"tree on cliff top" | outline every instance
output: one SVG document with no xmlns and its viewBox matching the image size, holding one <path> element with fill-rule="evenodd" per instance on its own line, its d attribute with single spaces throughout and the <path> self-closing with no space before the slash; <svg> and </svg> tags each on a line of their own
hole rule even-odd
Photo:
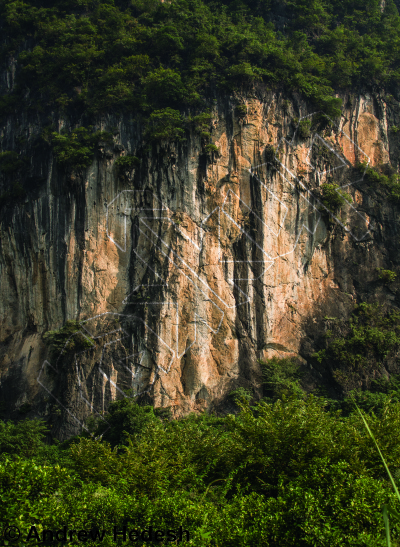
<svg viewBox="0 0 400 547">
<path fill-rule="evenodd" d="M 17 59 L 15 86 L 0 97 L 0 113 L 5 114 L 24 108 L 36 110 L 55 108 L 71 114 L 94 114 L 106 111 L 134 111 L 147 117 L 150 112 L 161 108 L 202 109 L 217 90 L 229 92 L 236 88 L 250 87 L 261 80 L 270 87 L 281 87 L 298 92 L 332 115 L 338 113 L 338 100 L 333 97 L 333 91 L 343 88 L 384 87 L 395 91 L 400 78 L 400 18 L 393 0 L 387 0 L 382 8 L 380 0 L 284 0 L 280 2 L 255 0 L 176 0 L 169 2 L 134 0 L 60 0 L 53 2 L 42 0 L 0 0 L 0 15 L 2 38 L 1 60 L 6 67 L 11 56 Z"/>
</svg>

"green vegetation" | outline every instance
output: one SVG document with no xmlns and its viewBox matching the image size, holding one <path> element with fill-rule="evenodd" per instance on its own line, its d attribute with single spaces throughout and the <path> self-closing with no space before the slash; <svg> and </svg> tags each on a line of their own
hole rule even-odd
<svg viewBox="0 0 400 547">
<path fill-rule="evenodd" d="M 29 159 L 25 156 L 21 155 L 14 151 L 5 151 L 0 153 L 0 182 L 2 178 L 7 184 L 3 186 L 7 189 L 0 193 L 0 209 L 7 204 L 14 204 L 20 202 L 26 198 L 27 193 L 21 182 L 23 175 L 24 168 L 26 168 L 29 163 Z"/>
<path fill-rule="evenodd" d="M 385 89 L 387 98 L 397 99 L 400 80 L 399 48 L 400 40 L 400 19 L 395 1 L 362 0 L 283 0 L 278 4 L 269 0 L 176 0 L 163 2 L 156 0 L 95 0 L 91 1 L 77 0 L 0 0 L 1 41 L 0 58 L 4 70 L 11 71 L 8 60 L 16 58 L 16 70 L 13 87 L 0 96 L 0 116 L 26 111 L 54 118 L 53 113 L 60 115 L 71 129 L 65 134 L 52 133 L 48 136 L 59 164 L 79 172 L 90 164 L 99 134 L 87 128 L 106 113 L 126 113 L 142 127 L 149 142 L 182 141 L 196 118 L 209 115 L 215 97 L 255 89 L 262 82 L 267 88 L 287 93 L 296 92 L 311 105 L 334 118 L 340 114 L 341 101 L 334 96 L 336 91 L 352 89 Z M 15 173 L 20 149 L 6 151 L 0 161 L 2 173 Z M 212 151 L 209 124 L 201 123 L 205 127 L 199 132 L 209 155 Z M 303 119 L 299 125 L 299 137 L 305 140 L 310 132 L 310 119 Z M 245 103 L 234 106 L 236 117 L 243 119 L 248 112 Z M 400 200 L 400 187 L 391 186 L 394 199 Z M 290 101 L 286 98 L 281 107 L 288 112 Z M 284 33 L 275 23 L 284 20 Z"/>
<path fill-rule="evenodd" d="M 321 185 L 322 195 L 322 202 L 324 206 L 332 212 L 335 213 L 339 210 L 341 206 L 352 201 L 351 195 L 341 190 L 337 184 L 333 183 L 325 183 Z"/>
<path fill-rule="evenodd" d="M 384 282 L 388 284 L 396 280 L 397 275 L 396 273 L 390 270 L 386 270 L 382 268 L 378 268 L 378 274 L 379 280 Z"/>
<path fill-rule="evenodd" d="M 24 162 L 20 157 L 19 154 L 13 151 L 7 151 L 0 153 L 0 170 L 2 173 L 9 174 L 14 173 L 20 169 L 23 166 Z"/>
<path fill-rule="evenodd" d="M 178 141 L 183 140 L 184 132 L 184 120 L 179 111 L 168 107 L 162 110 L 156 110 L 150 114 L 145 135 L 151 140 L 155 141 L 166 140 L 173 140 Z"/>
<path fill-rule="evenodd" d="M 266 395 L 275 400 L 282 398 L 284 396 L 288 396 L 303 397 L 304 394 L 300 385 L 301 374 L 298 365 L 291 358 L 281 358 L 273 357 L 271 360 L 260 362 L 262 368 L 264 380 L 264 384 L 266 387 Z"/>
<path fill-rule="evenodd" d="M 14 525 L 26 531 L 35 523 L 40 534 L 43 528 L 59 530 L 67 523 L 70 529 L 112 529 L 113 525 L 145 529 L 151 524 L 157 529 L 176 529 L 181 525 L 191 533 L 190 545 L 229 547 L 269 545 L 334 547 L 383 545 L 382 504 L 389 502 L 394 506 L 395 499 L 390 483 L 382 472 L 381 461 L 359 415 L 354 410 L 346 417 L 327 411 L 325 399 L 310 396 L 302 399 L 294 397 L 284 398 L 273 403 L 263 402 L 251 407 L 242 399 L 240 413 L 222 418 L 204 415 L 172 421 L 160 419 L 151 408 L 139 406 L 130 399 L 115 402 L 110 406 L 108 441 L 81 436 L 68 443 L 48 445 L 43 442 L 43 426 L 34 421 L 23 421 L 16 425 L 0 422 L 0 526 Z M 387 403 L 379 420 L 372 412 L 368 417 L 369 425 L 394 476 L 400 468 L 400 403 Z M 394 542 L 399 538 L 400 521 L 391 516 L 391 529 Z M 112 535 L 108 535 L 101 544 L 112 545 Z M 139 545 L 155 545 L 155 542 L 143 541 Z M 87 545 L 97 545 L 96 541 L 88 540 Z"/>
<path fill-rule="evenodd" d="M 235 107 L 235 112 L 238 118 L 244 118 L 247 114 L 247 105 L 244 104 L 240 104 Z"/>
<path fill-rule="evenodd" d="M 275 161 L 276 153 L 276 149 L 271 145 L 267 145 L 265 149 L 265 157 L 266 161 L 270 163 L 274 163 Z"/>
<path fill-rule="evenodd" d="M 394 0 L 386 0 L 383 11 L 379 0 L 360 1 L 344 0 L 313 1 L 283 0 L 281 8 L 287 21 L 284 35 L 274 25 L 276 7 L 273 2 L 217 0 L 175 0 L 168 2 L 133 0 L 95 0 L 90 2 L 59 0 L 50 4 L 42 0 L 1 0 L 0 5 L 3 38 L 2 57 L 4 61 L 11 52 L 18 57 L 16 89 L 0 98 L 3 115 L 21 107 L 44 111 L 45 107 L 57 108 L 66 113 L 78 112 L 91 114 L 109 111 L 132 110 L 145 113 L 166 108 L 178 109 L 203 108 L 213 90 L 233 91 L 262 81 L 271 87 L 284 87 L 301 93 L 327 113 L 336 116 L 340 103 L 333 95 L 333 90 L 364 86 L 385 87 L 394 94 L 400 78 L 397 48 L 400 38 L 400 20 Z M 29 91 L 29 98 L 21 101 Z"/>
<path fill-rule="evenodd" d="M 365 180 L 370 183 L 375 187 L 385 189 L 390 199 L 396 203 L 400 203 L 400 187 L 399 176 L 395 170 L 389 166 L 371 167 L 365 163 L 361 163 L 358 167 L 359 171 L 365 174 Z M 383 170 L 386 170 L 388 174 L 384 174 Z"/>
<path fill-rule="evenodd" d="M 191 123 L 195 130 L 201 134 L 207 133 L 206 138 L 209 137 L 209 131 L 212 118 L 210 111 L 206 111 L 198 115 L 188 118 L 188 122 Z"/>
<path fill-rule="evenodd" d="M 356 404 L 357 410 L 361 417 L 368 432 L 374 443 L 379 454 L 386 471 L 391 483 L 398 502 L 400 502 L 400 494 L 395 481 L 390 471 L 385 458 L 382 453 L 378 443 L 373 434 L 365 417 Z M 394 508 L 387 504 L 383 505 L 383 516 L 385 528 L 387 547 L 391 547 L 391 533 L 389 519 L 389 513 L 395 516 L 398 522 L 399 521 L 400 515 L 398 508 Z"/>
<path fill-rule="evenodd" d="M 68 320 L 64 326 L 57 330 L 49 331 L 44 334 L 43 338 L 49 349 L 52 356 L 59 357 L 63 353 L 74 353 L 77 351 L 92 347 L 94 345 L 94 341 L 88 336 L 83 334 L 81 325 L 78 321 Z"/>
<path fill-rule="evenodd" d="M 14 457 L 29 458 L 35 455 L 43 446 L 43 442 L 45 435 L 46 427 L 43 422 L 36 420 L 27 420 L 15 424 L 11 422 L 6 422 L 0 421 L 0 453 L 9 457 L 14 456 Z"/>
<path fill-rule="evenodd" d="M 391 369 L 391 363 L 395 361 L 397 352 L 400 347 L 400 312 L 396 310 L 386 311 L 382 306 L 363 303 L 356 307 L 348 321 L 334 321 L 327 319 L 326 324 L 327 328 L 325 334 L 327 347 L 315 353 L 313 357 L 327 369 L 331 371 L 333 378 L 339 387 L 345 392 L 352 390 L 363 380 L 373 377 L 375 373 L 382 373 L 385 367 Z"/>
<path fill-rule="evenodd" d="M 0 195 L 0 209 L 4 205 L 12 202 L 14 203 L 25 199 L 27 194 L 25 190 L 19 181 L 11 182 L 11 188 Z"/>
<path fill-rule="evenodd" d="M 347 396 L 340 400 L 334 399 L 327 399 L 330 411 L 340 410 L 343 416 L 348 416 L 354 409 L 355 402 L 361 409 L 369 414 L 374 413 L 377 417 L 381 416 L 387 404 L 394 402 L 400 403 L 400 375 L 393 375 L 389 378 L 382 377 L 377 380 L 372 380 L 368 390 L 355 389 L 349 392 Z"/>
<path fill-rule="evenodd" d="M 96 146 L 101 140 L 109 143 L 113 142 L 111 133 L 103 131 L 98 131 L 92 132 L 92 127 L 87 128 L 83 127 L 79 127 L 69 132 L 64 132 L 60 133 L 52 132 L 52 138 L 53 150 L 59 164 L 64 165 L 75 171 L 84 169 L 89 166 L 93 159 L 93 154 Z"/>
<path fill-rule="evenodd" d="M 182 525 L 192 533 L 191 545 L 228 547 L 253 546 L 383 546 L 381 508 L 387 501 L 392 508 L 397 500 L 381 467 L 381 459 L 370 439 L 372 433 L 396 482 L 400 476 L 400 376 L 372 379 L 395 366 L 400 344 L 400 312 L 361 303 L 347 321 L 326 318 L 325 347 L 314 354 L 315 362 L 330 371 L 336 387 L 345 395 L 340 401 L 305 394 L 301 387 L 300 367 L 291 359 L 272 359 L 263 364 L 265 399 L 252 407 L 253 393 L 241 387 L 230 394 L 241 412 L 221 418 L 205 415 L 170 421 L 166 412 L 125 399 L 112 404 L 106 417 L 109 427 L 92 419 L 93 438 L 85 434 L 65 444 L 45 443 L 46 428 L 40 421 L 0 422 L 0 529 L 12 524 L 26 530 L 31 524 L 55 530 L 67 525 L 78 530 L 93 527 L 111 530 L 114 525 L 168 529 Z M 284 33 L 276 27 L 276 2 L 250 0 L 63 0 L 0 0 L 1 61 L 5 67 L 10 57 L 18 59 L 14 88 L 0 97 L 0 116 L 23 112 L 49 114 L 56 111 L 68 120 L 69 131 L 58 133 L 49 127 L 43 132 L 60 166 L 78 172 L 90 165 L 97 146 L 113 142 L 111 133 L 94 130 L 90 123 L 105 113 L 127 113 L 144 127 L 145 138 L 156 146 L 163 141 L 181 142 L 190 129 L 200 135 L 204 151 L 211 156 L 219 150 L 210 140 L 211 105 L 215 96 L 264 86 L 287 93 L 295 92 L 332 117 L 339 115 L 341 105 L 333 92 L 351 89 L 383 89 L 399 98 L 400 68 L 400 19 L 394 0 L 283 0 L 279 4 L 286 22 Z M 18 150 L 0 152 L 0 176 L 9 182 L 8 190 L 0 196 L 0 205 L 26 196 L 19 174 L 29 162 Z M 94 345 L 76 321 L 68 321 L 64 327 L 43 336 L 52 354 L 71 353 Z M 363 165 L 366 181 L 387 191 L 390 198 L 400 203 L 400 185 L 397 173 L 384 173 Z M 332 182 L 322 185 L 322 203 L 334 212 L 352 198 Z M 140 162 L 136 156 L 121 156 L 115 162 L 120 173 L 129 173 Z M 400 519 L 393 510 L 390 514 L 390 535 L 399 545 Z M 310 135 L 313 119 L 301 120 L 297 134 L 304 140 Z M 380 269 L 379 279 L 387 284 L 395 280 L 395 272 Z M 239 120 L 247 116 L 247 105 L 238 103 L 233 110 Z M 354 400 L 368 415 L 369 430 L 365 430 L 365 416 L 355 413 Z M 273 161 L 275 150 L 267 146 L 266 160 Z M 28 402 L 19 407 L 21 414 L 30 410 Z M 363 380 L 370 390 L 356 389 Z M 291 102 L 284 101 L 283 109 L 288 112 Z M 110 537 L 102 545 L 115 545 Z M 394 136 L 400 127 L 392 126 Z"/>
<path fill-rule="evenodd" d="M 129 155 L 125 156 L 121 156 L 114 162 L 117 167 L 119 176 L 122 178 L 128 177 L 134 168 L 140 166 L 140 160 L 136 156 Z"/>
<path fill-rule="evenodd" d="M 205 146 L 205 150 L 207 154 L 217 153 L 219 152 L 219 148 L 215 145 L 210 143 Z"/>
<path fill-rule="evenodd" d="M 233 401 L 239 406 L 244 403 L 249 403 L 253 400 L 253 395 L 251 391 L 243 387 L 239 387 L 231 392 L 228 397 Z"/>
<path fill-rule="evenodd" d="M 155 409 L 151 406 L 141 406 L 129 397 L 111 403 L 105 421 L 93 418 L 87 422 L 90 431 L 65 443 L 46 444 L 45 427 L 40 421 L 0 422 L 0 526 L 14 525 L 26 530 L 33 524 L 58 531 L 66 523 L 73 529 L 112 529 L 113 525 L 144 529 L 151 524 L 157 529 L 177 529 L 181 525 L 191 533 L 190 545 L 228 547 L 269 545 L 342 547 L 351 546 L 379 547 L 385 545 L 382 506 L 393 546 L 400 545 L 400 519 L 390 477 L 384 475 L 381 460 L 383 456 L 397 488 L 400 475 L 400 373 L 387 377 L 383 367 L 390 368 L 400 348 L 400 313 L 377 305 L 359 304 L 348 321 L 326 316 L 326 348 L 315 354 L 314 359 L 333 371 L 333 377 L 346 396 L 339 400 L 308 394 L 302 389 L 303 367 L 291 358 L 274 358 L 261 363 L 264 380 L 264 399 L 252 406 L 253 392 L 240 386 L 230 394 L 238 414 L 221 417 L 205 414 L 172 421 L 169 409 Z M 45 336 L 55 351 L 74 350 L 82 345 L 89 348 L 92 341 L 74 337 L 80 328 L 78 322 L 70 322 L 64 327 Z M 371 374 L 367 391 L 341 384 L 337 371 L 344 373 Z M 110 535 L 102 543 L 109 546 L 114 541 Z M 380 454 L 371 440 L 371 433 L 381 449 Z M 157 542 L 143 541 L 140 545 L 153 545 Z M 97 543 L 88 539 L 89 546 Z"/>
<path fill-rule="evenodd" d="M 299 122 L 298 129 L 298 135 L 299 135 L 301 139 L 305 139 L 309 137 L 311 132 L 312 120 L 310 119 L 304 119 Z"/>
</svg>

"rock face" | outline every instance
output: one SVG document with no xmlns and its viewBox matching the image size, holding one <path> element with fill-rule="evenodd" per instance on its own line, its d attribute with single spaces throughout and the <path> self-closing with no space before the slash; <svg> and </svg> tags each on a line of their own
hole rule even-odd
<svg viewBox="0 0 400 547">
<path fill-rule="evenodd" d="M 239 98 L 248 113 L 236 116 L 237 99 L 220 99 L 212 111 L 212 142 L 219 150 L 210 150 L 195 132 L 179 145 L 160 143 L 141 153 L 140 131 L 135 123 L 126 119 L 102 120 L 101 128 L 118 125 L 113 146 L 101 144 L 91 166 L 81 175 L 68 177 L 48 152 L 33 160 L 43 181 L 33 185 L 24 204 L 1 210 L 0 238 L 0 394 L 4 416 L 21 416 L 21 408 L 51 421 L 55 435 L 63 439 L 78 432 L 89 413 L 102 414 L 113 399 L 129 395 L 150 398 L 156 407 L 171 407 L 175 417 L 193 411 L 221 408 L 229 392 L 241 385 L 252 390 L 256 397 L 261 395 L 261 371 L 257 360 L 274 356 L 298 356 L 307 368 L 322 316 L 346 316 L 359 299 L 396 299 L 396 295 L 377 283 L 376 268 L 398 264 L 397 208 L 372 189 L 357 164 L 398 164 L 397 137 L 388 128 L 398 121 L 398 109 L 378 97 L 362 96 L 346 100 L 338 126 L 308 109 L 298 101 L 263 93 Z M 69 320 L 79 320 L 79 330 L 56 356 L 45 347 L 42 333 L 62 327 Z M 333 181 L 353 198 L 334 215 L 321 202 L 321 184 Z M 141 163 L 130 172 L 118 176 L 117 157 L 129 154 L 140 155 Z M 3 129 L 3 142 L 11 142 L 13 123 Z M 311 375 L 316 383 L 322 371 L 314 371 Z M 27 131 L 38 131 L 26 122 Z"/>
</svg>

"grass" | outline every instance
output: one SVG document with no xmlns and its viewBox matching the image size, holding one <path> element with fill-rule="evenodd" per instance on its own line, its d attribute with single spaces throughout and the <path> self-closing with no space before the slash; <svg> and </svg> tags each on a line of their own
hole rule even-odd
<svg viewBox="0 0 400 547">
<path fill-rule="evenodd" d="M 358 406 L 354 400 L 354 402 L 356 407 L 368 432 L 374 443 L 382 461 L 389 478 L 398 501 L 400 502 L 400 494 L 393 477 L 390 471 L 386 461 L 374 436 L 364 415 Z M 386 541 L 387 547 L 392 547 L 389 519 L 389 514 L 391 514 L 398 518 L 400 517 L 398 511 L 387 504 L 384 504 L 382 510 L 385 529 Z"/>
</svg>

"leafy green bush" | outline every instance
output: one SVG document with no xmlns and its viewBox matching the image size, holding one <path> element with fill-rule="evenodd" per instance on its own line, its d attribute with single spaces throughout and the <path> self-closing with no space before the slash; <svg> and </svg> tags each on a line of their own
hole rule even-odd
<svg viewBox="0 0 400 547">
<path fill-rule="evenodd" d="M 262 369 L 264 381 L 266 388 L 267 395 L 275 400 L 280 398 L 284 395 L 291 395 L 297 397 L 303 397 L 304 393 L 300 385 L 301 372 L 298 365 L 291 358 L 280 358 L 274 357 L 266 361 L 260 361 Z"/>
<path fill-rule="evenodd" d="M 146 98 L 152 104 L 158 107 L 166 107 L 169 105 L 179 106 L 183 102 L 185 102 L 186 92 L 185 87 L 182 81 L 181 74 L 176 70 L 161 67 L 151 72 L 143 79 L 144 87 L 144 94 Z"/>
<path fill-rule="evenodd" d="M 184 121 L 179 111 L 172 109 L 168 107 L 162 110 L 157 110 L 151 113 L 147 124 L 146 135 L 150 140 L 155 141 L 169 140 L 174 141 L 181 141 L 185 132 L 183 125 L 184 125 Z"/>
<path fill-rule="evenodd" d="M 0 454 L 12 455 L 24 458 L 29 458 L 36 454 L 43 443 L 46 431 L 46 425 L 41 420 L 26 420 L 16 423 L 10 421 L 6 422 L 0 420 Z"/>
<path fill-rule="evenodd" d="M 365 163 L 362 163 L 358 165 L 359 170 L 365 175 L 365 179 L 376 187 L 380 187 L 386 189 L 391 200 L 397 203 L 400 203 L 400 187 L 399 176 L 395 171 L 388 175 L 380 171 L 386 166 L 376 167 L 371 167 Z M 389 167 L 390 171 L 394 171 L 390 166 Z"/>
<path fill-rule="evenodd" d="M 83 334 L 81 325 L 78 321 L 70 320 L 65 323 L 65 325 L 57 330 L 47 332 L 43 335 L 43 339 L 48 346 L 52 357 L 58 357 L 63 353 L 74 353 L 77 351 L 92 347 L 94 346 L 94 341 L 88 336 Z"/>
<path fill-rule="evenodd" d="M 150 422 L 159 422 L 152 406 L 139 406 L 133 399 L 125 398 L 122 400 L 111 403 L 106 416 L 107 426 L 100 422 L 97 430 L 95 436 L 102 435 L 103 439 L 111 444 L 112 447 L 127 443 L 127 437 L 131 436 L 139 436 Z"/>
<path fill-rule="evenodd" d="M 238 104 L 240 105 L 236 105 L 235 109 L 235 113 L 238 118 L 242 118 L 246 116 L 247 114 L 247 105 L 243 104 Z"/>
<path fill-rule="evenodd" d="M 378 276 L 379 280 L 384 282 L 387 284 L 392 282 L 396 280 L 397 275 L 396 273 L 390 270 L 386 270 L 382 268 L 378 268 L 377 270 L 378 272 Z"/>
<path fill-rule="evenodd" d="M 396 502 L 396 508 L 387 503 L 382 507 L 383 518 L 385 526 L 386 542 L 387 547 L 391 547 L 391 528 L 389 520 L 389 515 L 395 517 L 398 526 L 400 522 L 400 514 L 398 508 L 398 504 L 400 501 L 400 493 L 397 486 L 392 474 L 389 469 L 386 459 L 384 457 L 377 441 L 369 426 L 367 419 L 357 405 L 356 405 L 358 413 L 359 413 L 370 436 L 372 439 L 378 452 L 388 476 L 392 485 L 395 496 Z M 395 545 L 398 545 L 397 541 Z"/>
<path fill-rule="evenodd" d="M 380 389 L 371 387 L 370 390 L 364 390 L 358 389 L 350 391 L 348 395 L 341 400 L 328 399 L 329 409 L 332 411 L 340 410 L 343 416 L 347 416 L 355 411 L 355 403 L 363 410 L 369 414 L 373 413 L 378 416 L 381 416 L 383 411 L 390 402 L 400 403 L 400 388 L 393 389 L 388 392 Z M 387 384 L 390 385 L 390 380 L 386 380 Z"/>
<path fill-rule="evenodd" d="M 311 133 L 311 129 L 312 121 L 311 119 L 304 119 L 299 122 L 298 129 L 298 135 L 299 135 L 301 139 L 305 139 L 309 137 Z"/>
<path fill-rule="evenodd" d="M 322 195 L 322 201 L 323 205 L 333 213 L 337 212 L 339 208 L 347 202 L 348 203 L 352 201 L 351 195 L 341 190 L 337 184 L 333 183 L 325 183 L 321 185 Z"/>
<path fill-rule="evenodd" d="M 60 133 L 52 132 L 52 138 L 53 150 L 59 164 L 66 165 L 73 170 L 81 170 L 87 168 L 93 160 L 93 156 L 96 145 L 101 141 L 112 142 L 112 136 L 109 132 L 101 131 L 91 132 L 92 127 L 87 128 L 83 127 L 78 127 L 70 132 Z"/>
<path fill-rule="evenodd" d="M 20 156 L 17 152 L 13 151 L 6 151 L 1 153 L 0 154 L 0 171 L 6 174 L 10 174 L 15 172 L 22 167 L 24 163 Z"/>
<path fill-rule="evenodd" d="M 208 154 L 218 153 L 219 152 L 219 148 L 215 145 L 211 143 L 205 146 L 205 152 Z"/>
<path fill-rule="evenodd" d="M 212 118 L 210 111 L 206 111 L 202 113 L 188 118 L 187 121 L 192 123 L 196 131 L 201 133 L 202 134 L 206 131 L 209 136 L 209 131 Z"/>
<path fill-rule="evenodd" d="M 333 377 L 340 387 L 346 392 L 355 388 L 355 385 L 363 379 L 373 377 L 376 372 L 382 371 L 384 366 L 393 359 L 400 346 L 400 313 L 396 310 L 387 311 L 377 304 L 362 303 L 356 306 L 348 321 L 329 322 L 331 333 L 326 343 L 327 347 L 317 352 L 313 356 L 319 363 L 323 363 L 327 370 L 331 370 Z"/>
<path fill-rule="evenodd" d="M 229 393 L 229 397 L 234 403 L 239 404 L 245 402 L 249 403 L 253 398 L 253 395 L 250 390 L 244 388 L 244 387 L 240 387 L 236 389 Z"/>
<path fill-rule="evenodd" d="M 139 165 L 140 165 L 140 160 L 136 156 L 128 155 L 126 156 L 122 156 L 118 158 L 115 162 L 116 167 L 117 166 L 118 170 L 120 173 L 124 172 L 128 172 Z"/>
<path fill-rule="evenodd" d="M 359 415 L 352 411 L 347 418 L 326 410 L 326 400 L 310 396 L 304 399 L 289 397 L 272 403 L 262 402 L 251 408 L 242 398 L 240 414 L 220 418 L 204 415 L 163 422 L 155 417 L 153 410 L 126 400 L 115 403 L 109 417 L 111 427 L 107 433 L 115 444 L 115 449 L 107 441 L 84 437 L 76 438 L 66 450 L 58 445 L 32 449 L 22 432 L 36 431 L 30 421 L 9 428 L 0 440 L 3 454 L 0 458 L 0 526 L 17 526 L 26 533 L 34 523 L 40 534 L 44 528 L 58 530 L 67 522 L 69 529 L 112 530 L 113 526 L 145 529 L 151 524 L 157 529 L 177 529 L 181 525 L 190 532 L 190 544 L 199 547 L 206 545 L 245 547 L 252 545 L 286 545 L 290 547 L 320 545 L 328 547 L 372 545 L 367 538 L 375 537 L 375 546 L 382 531 L 381 506 L 388 501 L 394 506 L 395 499 L 386 476 L 382 474 L 381 461 Z M 386 403 L 381 416 L 369 415 L 369 425 L 394 475 L 400 467 L 400 403 Z M 399 525 L 392 519 L 392 537 L 398 537 Z M 113 541 L 110 533 L 101 543 L 112 546 Z M 132 432 L 123 448 L 124 431 Z M 86 543 L 90 546 L 98 544 L 98 539 L 89 539 Z"/>
</svg>

